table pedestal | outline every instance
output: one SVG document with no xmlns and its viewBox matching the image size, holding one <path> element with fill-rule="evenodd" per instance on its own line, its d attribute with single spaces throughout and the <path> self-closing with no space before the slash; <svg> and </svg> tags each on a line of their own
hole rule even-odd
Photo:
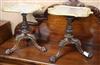
<svg viewBox="0 0 100 65">
<path fill-rule="evenodd" d="M 29 40 L 32 42 L 32 46 L 33 45 L 38 49 L 41 51 L 45 52 L 46 51 L 48 50 L 44 47 L 42 47 L 39 45 L 38 44 L 36 41 L 36 39 L 34 35 L 35 34 L 30 33 L 29 28 L 29 27 L 26 17 L 27 14 L 23 13 L 22 12 L 23 21 L 19 30 L 20 34 L 16 35 L 16 43 L 11 49 L 7 49 L 5 52 L 5 54 L 10 54 L 14 52 L 15 50 L 19 49 L 20 41 L 24 39 Z"/>
<path fill-rule="evenodd" d="M 49 58 L 50 62 L 55 63 L 58 58 L 60 57 L 62 52 L 61 51 L 64 47 L 65 46 L 68 44 L 74 44 L 78 51 L 83 55 L 88 58 L 92 57 L 92 52 L 88 52 L 83 50 L 81 47 L 81 43 L 79 39 L 75 38 L 74 39 L 73 33 L 72 24 L 74 17 L 72 16 L 68 16 L 68 27 L 66 27 L 66 32 L 65 30 L 66 34 L 64 35 L 64 39 L 61 40 L 59 44 L 59 48 L 57 53 L 55 53 L 57 54 L 51 57 L 50 56 L 50 60 Z"/>
</svg>

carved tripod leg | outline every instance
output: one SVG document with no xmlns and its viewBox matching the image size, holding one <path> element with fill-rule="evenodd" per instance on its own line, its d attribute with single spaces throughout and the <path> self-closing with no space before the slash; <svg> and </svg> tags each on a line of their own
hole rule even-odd
<svg viewBox="0 0 100 65">
<path fill-rule="evenodd" d="M 73 38 L 72 39 L 72 44 L 74 44 L 79 52 L 83 55 L 88 58 L 91 58 L 93 54 L 91 53 L 93 52 L 89 52 L 85 51 L 81 48 L 81 44 L 80 40 Z"/>
<path fill-rule="evenodd" d="M 57 51 L 56 55 L 50 57 L 49 61 L 52 63 L 55 63 L 59 57 L 60 57 L 62 52 L 61 51 L 64 47 L 65 45 L 66 47 L 68 40 L 67 42 L 67 38 L 64 38 L 64 39 L 60 41 L 59 46 L 58 53 Z"/>
<path fill-rule="evenodd" d="M 23 34 L 19 35 L 16 37 L 16 42 L 14 46 L 10 49 L 8 49 L 5 51 L 5 55 L 6 54 L 8 55 L 12 53 L 19 48 L 19 44 L 21 39 L 23 38 Z"/>
<path fill-rule="evenodd" d="M 38 49 L 43 52 L 46 52 L 48 50 L 44 47 L 42 47 L 39 45 L 38 44 L 36 41 L 35 36 L 31 34 L 28 34 L 28 38 L 31 39 L 32 42 L 34 46 Z"/>
<path fill-rule="evenodd" d="M 16 43 L 11 49 L 7 49 L 5 52 L 5 54 L 9 55 L 10 54 L 14 52 L 17 48 L 19 43 Z"/>
</svg>

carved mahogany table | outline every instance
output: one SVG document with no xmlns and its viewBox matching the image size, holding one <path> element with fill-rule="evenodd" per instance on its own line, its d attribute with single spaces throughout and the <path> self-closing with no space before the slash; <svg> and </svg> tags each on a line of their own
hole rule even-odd
<svg viewBox="0 0 100 65">
<path fill-rule="evenodd" d="M 29 27 L 28 22 L 26 17 L 28 13 L 32 13 L 36 11 L 40 8 L 42 7 L 38 5 L 37 6 L 33 4 L 34 5 L 30 4 L 18 4 L 14 5 L 13 3 L 13 5 L 11 4 L 6 6 L 3 8 L 3 11 L 14 12 L 16 12 L 21 13 L 22 17 L 22 23 L 19 29 L 20 34 L 16 35 L 16 43 L 11 49 L 7 49 L 5 52 L 5 54 L 10 54 L 14 52 L 15 50 L 19 49 L 20 43 L 20 41 L 24 39 L 29 40 L 30 40 L 30 43 L 36 47 L 38 49 L 43 52 L 47 51 L 47 49 L 46 48 L 39 45 L 36 41 L 37 40 L 34 34 L 30 33 L 29 29 L 30 31 Z M 34 23 L 33 22 L 33 24 L 34 24 Z"/>
<path fill-rule="evenodd" d="M 84 51 L 81 47 L 81 41 L 79 39 L 75 38 L 74 39 L 73 33 L 73 29 L 72 24 L 75 17 L 87 17 L 91 14 L 93 13 L 89 8 L 85 7 L 81 7 L 69 6 L 63 5 L 60 5 L 56 6 L 52 7 L 54 8 L 49 8 L 48 11 L 49 14 L 61 16 L 66 16 L 66 20 L 68 20 L 68 27 L 66 27 L 64 38 L 65 39 L 62 39 L 59 43 L 59 49 L 57 53 L 55 53 L 57 54 L 51 57 L 50 58 L 50 62 L 54 62 L 52 63 L 56 62 L 56 61 L 61 55 L 61 51 L 64 47 L 65 46 L 69 44 L 71 44 L 75 45 L 75 46 L 79 52 L 83 55 L 88 58 L 92 57 L 92 52 Z"/>
</svg>

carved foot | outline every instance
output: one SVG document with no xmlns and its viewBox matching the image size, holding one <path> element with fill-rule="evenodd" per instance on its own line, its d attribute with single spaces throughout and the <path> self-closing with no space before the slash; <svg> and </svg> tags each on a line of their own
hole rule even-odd
<svg viewBox="0 0 100 65">
<path fill-rule="evenodd" d="M 7 49 L 6 48 L 5 54 L 8 55 L 12 54 L 14 51 L 15 50 Z"/>
<path fill-rule="evenodd" d="M 84 51 L 83 54 L 86 58 L 92 58 L 93 54 L 94 53 L 90 52 Z"/>
<path fill-rule="evenodd" d="M 57 61 L 57 57 L 55 56 L 51 56 L 49 59 L 49 60 L 51 63 L 55 63 Z"/>
<path fill-rule="evenodd" d="M 47 52 L 47 48 L 43 47 L 41 47 L 40 51 L 45 52 Z"/>
</svg>

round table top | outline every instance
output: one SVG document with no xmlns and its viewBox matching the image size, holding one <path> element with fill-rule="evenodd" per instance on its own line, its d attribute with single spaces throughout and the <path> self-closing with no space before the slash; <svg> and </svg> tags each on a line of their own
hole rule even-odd
<svg viewBox="0 0 100 65">
<path fill-rule="evenodd" d="M 48 8 L 48 13 L 54 15 L 68 16 L 81 17 L 87 17 L 91 14 L 93 14 L 93 13 L 90 8 L 85 7 L 81 7 L 71 6 L 62 5 L 58 5 L 50 8 Z"/>
<path fill-rule="evenodd" d="M 18 3 L 20 4 L 11 4 L 3 6 L 2 11 L 11 12 L 26 13 L 33 13 L 35 11 L 40 10 L 44 7 L 42 6 L 38 4 L 39 5 L 33 4 L 26 4 L 22 3 L 24 4 L 20 3 L 22 4 Z"/>
</svg>

